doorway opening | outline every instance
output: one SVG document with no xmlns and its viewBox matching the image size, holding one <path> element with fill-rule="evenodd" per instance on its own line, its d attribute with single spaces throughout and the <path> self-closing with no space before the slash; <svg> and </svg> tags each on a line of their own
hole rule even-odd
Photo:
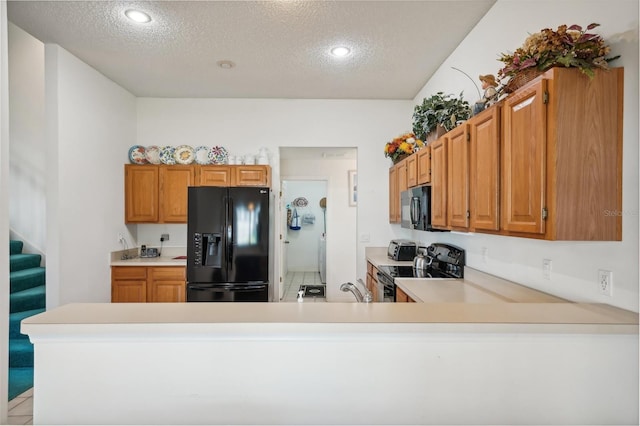
<svg viewBox="0 0 640 426">
<path fill-rule="evenodd" d="M 308 286 L 326 286 L 326 240 L 327 234 L 326 219 L 327 179 L 315 180 L 283 178 L 281 185 L 282 199 L 284 204 L 285 220 L 283 224 L 282 273 L 284 278 L 281 299 L 287 301 L 295 301 L 300 291 L 304 292 Z M 322 297 L 326 294 L 323 288 Z"/>
<path fill-rule="evenodd" d="M 280 148 L 280 187 L 279 214 L 280 244 L 277 250 L 279 271 L 279 301 L 296 301 L 299 291 L 304 291 L 309 286 L 324 286 L 324 297 L 315 297 L 312 301 L 339 301 L 343 295 L 338 286 L 343 282 L 356 279 L 357 228 L 357 208 L 354 200 L 353 177 L 357 170 L 357 148 L 301 147 L 297 148 Z M 304 302 L 310 301 L 308 294 Z"/>
</svg>

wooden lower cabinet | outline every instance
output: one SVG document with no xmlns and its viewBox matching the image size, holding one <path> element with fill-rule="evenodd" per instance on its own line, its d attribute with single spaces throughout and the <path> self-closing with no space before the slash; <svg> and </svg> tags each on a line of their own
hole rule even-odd
<svg viewBox="0 0 640 426">
<path fill-rule="evenodd" d="M 111 302 L 130 302 L 135 303 L 146 302 L 147 296 L 147 267 L 111 267 L 111 278 L 112 282 L 111 291 Z"/>
<path fill-rule="evenodd" d="M 184 302 L 186 293 L 186 268 L 169 266 L 150 267 L 140 266 L 113 266 L 111 269 L 112 277 L 111 302 L 115 303 L 176 302 Z"/>
<path fill-rule="evenodd" d="M 396 303 L 415 303 L 415 300 L 414 300 L 409 296 L 400 288 L 396 286 Z"/>
<path fill-rule="evenodd" d="M 147 302 L 185 302 L 186 298 L 186 271 L 185 267 L 150 267 L 148 270 Z"/>
<path fill-rule="evenodd" d="M 378 271 L 376 267 L 372 263 L 368 262 L 367 265 L 367 279 L 366 286 L 368 290 L 372 293 L 372 302 L 377 302 L 381 301 L 381 295 L 379 294 L 378 287 L 377 275 Z"/>
</svg>

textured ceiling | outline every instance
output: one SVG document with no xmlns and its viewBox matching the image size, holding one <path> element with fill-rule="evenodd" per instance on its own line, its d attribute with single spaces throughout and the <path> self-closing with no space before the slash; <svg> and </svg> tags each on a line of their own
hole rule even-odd
<svg viewBox="0 0 640 426">
<path fill-rule="evenodd" d="M 45 43 L 56 43 L 137 96 L 148 97 L 410 99 L 414 97 L 432 74 L 492 6 L 495 0 L 397 1 L 136 1 L 22 1 L 7 1 L 9 21 Z M 149 13 L 154 21 L 145 25 L 136 25 L 124 18 L 123 11 L 134 7 Z M 335 59 L 327 53 L 336 44 L 348 45 L 353 51 L 347 59 Z M 223 70 L 215 64 L 222 60 L 232 60 L 237 66 Z"/>
</svg>

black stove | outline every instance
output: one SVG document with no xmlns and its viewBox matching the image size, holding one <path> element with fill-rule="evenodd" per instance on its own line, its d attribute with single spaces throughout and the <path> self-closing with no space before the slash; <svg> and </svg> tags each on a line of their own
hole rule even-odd
<svg viewBox="0 0 640 426">
<path fill-rule="evenodd" d="M 448 273 L 432 268 L 420 269 L 416 269 L 412 266 L 379 266 L 378 270 L 391 278 L 462 278 Z"/>
<path fill-rule="evenodd" d="M 395 302 L 395 278 L 438 278 L 459 279 L 463 278 L 465 259 L 465 254 L 464 250 L 451 245 L 439 243 L 434 243 L 426 248 L 425 258 L 427 257 L 430 265 L 426 268 L 422 269 L 417 269 L 412 266 L 386 265 L 378 267 L 378 282 L 380 286 L 380 290 L 384 290 L 384 302 Z"/>
</svg>

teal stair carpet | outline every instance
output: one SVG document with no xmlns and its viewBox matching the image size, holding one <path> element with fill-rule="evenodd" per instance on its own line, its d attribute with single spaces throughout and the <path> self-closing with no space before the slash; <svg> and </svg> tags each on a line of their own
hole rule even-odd
<svg viewBox="0 0 640 426">
<path fill-rule="evenodd" d="M 10 240 L 10 310 L 9 333 L 9 373 L 8 377 L 9 389 L 9 401 L 32 387 L 33 387 L 33 346 L 26 335 L 20 334 L 20 322 L 24 319 L 45 311 L 45 269 L 40 267 L 41 255 L 22 253 L 23 245 L 22 241 Z"/>
</svg>

